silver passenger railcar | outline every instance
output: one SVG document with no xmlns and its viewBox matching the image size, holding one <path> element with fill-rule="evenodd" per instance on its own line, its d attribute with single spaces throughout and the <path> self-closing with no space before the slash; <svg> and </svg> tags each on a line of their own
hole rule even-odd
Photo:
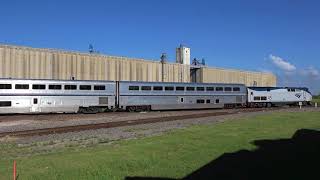
<svg viewBox="0 0 320 180">
<path fill-rule="evenodd" d="M 312 100 L 312 96 L 308 89 L 309 88 L 295 87 L 248 87 L 248 103 L 249 107 L 269 107 L 279 105 L 298 105 L 300 101 L 303 105 L 309 104 Z"/>
<path fill-rule="evenodd" d="M 237 84 L 197 83 L 174 83 L 140 82 L 121 81 L 119 85 L 119 107 L 130 111 L 143 110 L 161 110 L 184 109 L 216 108 L 243 106 L 246 104 L 246 97 L 247 93 L 245 85 Z"/>
<path fill-rule="evenodd" d="M 109 81 L 80 81 L 72 80 L 68 81 L 54 80 L 34 80 L 12 79 L 0 79 L 0 113 L 48 113 L 71 112 L 89 112 L 93 113 L 106 110 L 107 109 L 113 109 L 115 106 L 115 93 L 116 83 Z"/>
</svg>

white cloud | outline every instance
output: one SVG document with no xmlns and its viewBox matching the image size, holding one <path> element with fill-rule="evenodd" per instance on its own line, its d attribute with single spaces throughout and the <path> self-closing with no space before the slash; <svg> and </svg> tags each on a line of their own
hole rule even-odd
<svg viewBox="0 0 320 180">
<path fill-rule="evenodd" d="M 320 78 L 320 74 L 319 70 L 318 70 L 312 66 L 309 67 L 305 69 L 301 70 L 301 74 L 309 77 L 318 79 Z"/>
<path fill-rule="evenodd" d="M 296 67 L 287 61 L 285 60 L 280 57 L 275 56 L 271 54 L 270 56 L 269 54 L 269 57 L 273 64 L 277 67 L 285 71 L 292 71 L 296 70 Z"/>
</svg>

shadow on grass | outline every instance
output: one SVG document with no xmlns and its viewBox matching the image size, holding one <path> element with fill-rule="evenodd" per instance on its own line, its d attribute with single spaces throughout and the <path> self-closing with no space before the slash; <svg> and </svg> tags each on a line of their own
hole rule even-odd
<svg viewBox="0 0 320 180">
<path fill-rule="evenodd" d="M 257 149 L 252 151 L 243 150 L 233 153 L 226 153 L 202 167 L 183 178 L 183 180 L 213 179 L 222 180 L 240 180 L 257 179 L 306 179 L 320 179 L 320 131 L 302 129 L 297 131 L 296 131 L 292 138 L 288 139 L 268 140 L 257 140 L 252 143 L 257 146 Z M 135 177 L 126 177 L 125 180 L 145 180 L 149 179 L 158 180 L 173 180 L 169 178 Z"/>
</svg>

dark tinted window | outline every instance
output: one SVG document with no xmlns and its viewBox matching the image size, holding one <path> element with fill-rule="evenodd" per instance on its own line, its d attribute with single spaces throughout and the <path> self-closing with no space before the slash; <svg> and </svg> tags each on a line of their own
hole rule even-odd
<svg viewBox="0 0 320 180">
<path fill-rule="evenodd" d="M 0 107 L 10 107 L 11 105 L 11 101 L 0 101 Z"/>
<path fill-rule="evenodd" d="M 129 86 L 129 90 L 139 90 L 139 86 Z"/>
<path fill-rule="evenodd" d="M 32 87 L 32 89 L 45 89 L 45 85 L 41 84 L 33 84 Z"/>
<path fill-rule="evenodd" d="M 15 89 L 29 89 L 29 84 L 16 84 L 15 87 Z"/>
<path fill-rule="evenodd" d="M 11 89 L 12 87 L 12 85 L 10 84 L 0 84 L 0 89 Z"/>
<path fill-rule="evenodd" d="M 153 89 L 155 91 L 162 91 L 163 89 L 163 87 L 161 86 L 154 86 Z"/>
<path fill-rule="evenodd" d="M 267 97 L 263 96 L 262 95 L 261 100 L 267 100 Z"/>
<path fill-rule="evenodd" d="M 288 90 L 288 92 L 295 92 L 295 89 L 290 88 L 286 90 Z"/>
<path fill-rule="evenodd" d="M 202 104 L 206 101 L 202 99 L 197 99 L 197 103 Z"/>
<path fill-rule="evenodd" d="M 91 85 L 80 85 L 80 88 L 78 89 L 83 90 L 91 90 Z"/>
<path fill-rule="evenodd" d="M 151 91 L 151 86 L 143 86 L 142 85 L 141 90 L 147 91 Z"/>
<path fill-rule="evenodd" d="M 176 91 L 184 91 L 185 87 L 176 87 Z"/>
<path fill-rule="evenodd" d="M 210 99 L 207 99 L 206 102 L 208 105 L 210 103 Z"/>
<path fill-rule="evenodd" d="M 240 88 L 238 87 L 233 87 L 233 91 L 240 91 Z"/>
<path fill-rule="evenodd" d="M 36 98 L 33 99 L 33 104 L 38 104 L 38 99 Z"/>
<path fill-rule="evenodd" d="M 218 104 L 219 104 L 220 100 L 219 102 L 219 99 L 216 99 L 215 103 Z"/>
<path fill-rule="evenodd" d="M 165 90 L 168 91 L 173 91 L 174 89 L 174 87 L 170 86 L 165 87 Z"/>
<path fill-rule="evenodd" d="M 232 88 L 230 87 L 225 87 L 224 90 L 230 92 L 228 91 L 232 91 Z"/>
<path fill-rule="evenodd" d="M 259 100 L 262 99 L 258 96 L 254 96 L 254 100 Z"/>
<path fill-rule="evenodd" d="M 57 90 L 61 90 L 62 88 L 62 86 L 60 85 L 49 85 L 49 89 Z"/>
<path fill-rule="evenodd" d="M 223 87 L 216 87 L 216 91 L 223 91 Z"/>
<path fill-rule="evenodd" d="M 186 90 L 189 91 L 194 91 L 195 89 L 195 87 L 186 87 Z"/>
<path fill-rule="evenodd" d="M 197 87 L 197 91 L 204 91 L 204 87 Z"/>
<path fill-rule="evenodd" d="M 77 88 L 77 86 L 75 85 L 65 85 L 64 88 L 66 90 L 76 90 Z"/>
<path fill-rule="evenodd" d="M 94 85 L 94 90 L 105 90 L 105 88 L 106 90 L 105 85 Z"/>
<path fill-rule="evenodd" d="M 206 91 L 214 91 L 214 87 L 206 87 Z"/>
</svg>

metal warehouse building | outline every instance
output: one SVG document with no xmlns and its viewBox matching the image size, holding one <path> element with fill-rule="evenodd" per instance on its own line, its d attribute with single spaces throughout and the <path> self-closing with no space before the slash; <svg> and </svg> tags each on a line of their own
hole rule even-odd
<svg viewBox="0 0 320 180">
<path fill-rule="evenodd" d="M 184 55 L 181 60 L 177 58 L 177 63 L 163 63 L 158 60 L 148 60 L 132 58 L 95 54 L 66 51 L 47 49 L 32 48 L 28 47 L 5 45 L 0 45 L 0 78 L 15 78 L 38 79 L 60 79 L 64 80 L 68 79 L 85 80 L 121 80 L 138 81 L 169 82 L 212 82 L 235 83 L 240 83 L 248 85 L 265 86 L 276 86 L 276 79 L 273 74 L 267 73 L 253 72 L 203 67 L 192 69 L 190 65 L 190 49 L 187 48 L 189 57 Z M 179 49 L 177 47 L 177 55 Z"/>
</svg>

